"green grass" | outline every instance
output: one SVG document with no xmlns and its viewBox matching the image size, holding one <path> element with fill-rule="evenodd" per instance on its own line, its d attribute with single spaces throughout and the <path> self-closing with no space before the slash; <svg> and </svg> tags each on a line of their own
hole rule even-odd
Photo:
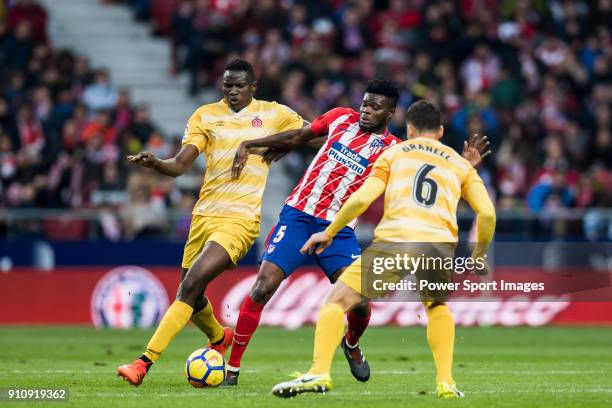
<svg viewBox="0 0 612 408">
<path fill-rule="evenodd" d="M 115 367 L 138 356 L 151 331 L 115 331 L 68 327 L 44 328 L 5 328 L 0 328 L 0 388 L 23 387 L 69 388 L 69 401 L 56 406 L 111 407 L 271 407 L 343 407 L 347 408 L 388 406 L 419 407 L 453 406 L 464 407 L 612 407 L 612 329 L 594 328 L 457 328 L 455 363 L 455 377 L 466 396 L 464 400 L 438 401 L 434 393 L 434 368 L 422 328 L 370 328 L 361 342 L 372 367 L 372 377 L 368 383 L 359 383 L 352 378 L 341 352 L 337 352 L 332 373 L 335 389 L 326 395 L 302 395 L 291 400 L 282 400 L 271 395 L 270 390 L 275 383 L 288 379 L 287 373 L 308 368 L 312 350 L 313 327 L 288 332 L 281 329 L 259 328 L 245 357 L 239 386 L 234 388 L 194 389 L 184 380 L 183 367 L 186 356 L 205 341 L 195 328 L 189 328 L 179 335 L 149 374 L 141 387 L 134 388 L 114 376 Z M 9 406 L 35 406 L 26 402 Z"/>
</svg>

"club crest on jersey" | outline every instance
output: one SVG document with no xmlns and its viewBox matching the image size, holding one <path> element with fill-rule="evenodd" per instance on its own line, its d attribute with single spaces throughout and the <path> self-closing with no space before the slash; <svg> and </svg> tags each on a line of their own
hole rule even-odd
<svg viewBox="0 0 612 408">
<path fill-rule="evenodd" d="M 252 121 L 251 123 L 252 127 L 258 128 L 262 126 L 263 122 L 262 121 L 259 117 L 255 117 Z"/>
<path fill-rule="evenodd" d="M 385 146 L 384 142 L 382 140 L 378 139 L 374 139 L 370 145 L 370 153 L 373 154 L 378 154 Z"/>
<path fill-rule="evenodd" d="M 360 175 L 363 175 L 369 164 L 369 160 L 360 155 L 356 152 L 337 141 L 335 141 L 329 150 L 328 156 L 335 162 L 339 163 Z"/>
</svg>

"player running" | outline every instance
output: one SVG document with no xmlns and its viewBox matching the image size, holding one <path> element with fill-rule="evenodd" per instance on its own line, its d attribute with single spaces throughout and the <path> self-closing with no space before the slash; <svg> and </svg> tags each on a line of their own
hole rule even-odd
<svg viewBox="0 0 612 408">
<path fill-rule="evenodd" d="M 242 143 L 235 156 L 233 174 L 237 177 L 248 157 L 249 149 L 266 147 L 279 148 L 290 148 L 321 136 L 325 136 L 325 141 L 300 181 L 286 200 L 278 221 L 270 236 L 256 281 L 241 306 L 236 326 L 225 385 L 237 385 L 242 357 L 258 325 L 265 305 L 275 293 L 283 280 L 292 274 L 305 260 L 308 255 L 299 251 L 311 234 L 325 230 L 335 218 L 340 208 L 347 198 L 363 184 L 378 157 L 387 149 L 402 141 L 389 133 L 386 126 L 394 113 L 399 92 L 388 80 L 376 79 L 368 83 L 359 113 L 349 108 L 334 108 L 301 129 Z M 370 317 L 370 307 L 368 299 L 364 298 L 347 312 L 348 327 L 341 344 L 352 374 L 358 381 L 368 381 L 370 374 L 370 368 L 359 346 L 359 339 L 368 325 Z M 357 219 L 353 219 L 339 230 L 331 246 L 323 253 L 315 254 L 315 260 L 333 284 L 343 272 L 362 253 L 353 228 Z M 465 145 L 464 153 L 474 159 L 474 165 L 478 164 L 482 158 L 477 150 L 489 147 L 486 137 L 480 140 L 476 137 L 470 139 L 470 145 Z"/>
<path fill-rule="evenodd" d="M 204 294 L 208 283 L 225 270 L 233 267 L 248 251 L 259 234 L 262 197 L 270 165 L 259 156 L 251 156 L 246 163 L 247 171 L 237 179 L 232 178 L 231 166 L 236 149 L 243 141 L 303 127 L 303 119 L 292 110 L 275 102 L 258 101 L 253 98 L 256 87 L 253 68 L 246 60 L 234 60 L 226 65 L 223 75 L 223 99 L 216 103 L 202 105 L 189 119 L 182 142 L 182 147 L 175 157 L 163 160 L 145 151 L 127 158 L 131 162 L 173 177 L 183 174 L 200 153 L 204 153 L 206 157 L 206 173 L 198 200 L 194 207 L 189 236 L 185 246 L 182 263 L 182 280 L 175 300 L 166 312 L 142 355 L 131 363 L 117 368 L 117 374 L 135 386 L 140 385 L 151 366 L 161 355 L 175 335 L 183 329 L 190 320 L 209 337 L 210 346 L 223 354 L 232 341 L 233 331 L 230 327 L 223 328 L 214 316 L 212 306 Z"/>
<path fill-rule="evenodd" d="M 456 207 L 460 198 L 464 197 L 477 215 L 478 244 L 472 254 L 473 259 L 484 258 L 495 229 L 495 210 L 481 179 L 472 165 L 453 150 L 439 141 L 443 134 L 440 111 L 433 103 L 419 100 L 409 108 L 406 116 L 408 140 L 388 149 L 377 161 L 370 176 L 358 191 L 351 195 L 328 227 L 324 231 L 313 234 L 300 250 L 305 253 L 323 254 L 334 245 L 335 238 L 344 227 L 364 212 L 375 199 L 385 192 L 385 207 L 383 216 L 375 231 L 375 237 L 372 245 L 411 242 L 417 245 L 424 243 L 435 248 L 451 247 L 450 256 L 454 251 L 457 239 Z M 343 314 L 363 302 L 363 296 L 372 292 L 362 285 L 362 256 L 348 267 L 328 294 L 320 311 L 316 328 L 313 363 L 308 372 L 294 380 L 277 384 L 271 391 L 278 397 L 291 397 L 304 392 L 324 393 L 332 389 L 330 370 L 334 353 L 343 334 Z M 427 338 L 436 366 L 437 395 L 441 398 L 464 397 L 463 393 L 457 389 L 452 374 L 452 364 L 454 344 L 454 320 L 442 297 L 423 298 L 428 318 Z M 441 271 L 437 278 L 442 281 L 450 281 L 450 271 Z M 422 279 L 417 271 L 417 279 Z"/>
</svg>

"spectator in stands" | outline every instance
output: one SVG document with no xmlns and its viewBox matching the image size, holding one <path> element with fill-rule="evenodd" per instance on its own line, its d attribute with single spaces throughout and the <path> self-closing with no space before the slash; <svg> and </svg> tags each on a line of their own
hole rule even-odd
<svg viewBox="0 0 612 408">
<path fill-rule="evenodd" d="M 14 181 L 17 175 L 17 158 L 14 152 L 11 139 L 5 134 L 0 131 L 0 191 L 4 191 L 12 181 Z"/>
<path fill-rule="evenodd" d="M 32 34 L 34 41 L 41 43 L 46 42 L 47 38 L 47 12 L 34 0 L 14 0 L 14 2 L 10 8 L 7 16 L 8 26 L 8 29 L 18 31 L 16 28 L 24 22 L 28 23 L 28 27 L 32 30 Z"/>
<path fill-rule="evenodd" d="M 8 66 L 14 69 L 14 70 L 24 72 L 28 66 L 34 50 L 36 43 L 32 36 L 32 32 L 31 23 L 26 20 L 18 22 L 14 30 L 3 43 L 3 47 L 2 51 Z"/>
<path fill-rule="evenodd" d="M 140 105 L 136 107 L 133 120 L 130 129 L 131 132 L 138 140 L 143 146 L 146 145 L 150 137 L 154 130 L 154 127 L 151 121 L 149 109 L 148 105 L 144 104 L 140 104 Z"/>
<path fill-rule="evenodd" d="M 96 114 L 92 121 L 89 122 L 83 130 L 81 134 L 81 140 L 84 144 L 88 144 L 92 138 L 101 137 L 102 145 L 114 145 L 117 137 L 117 129 L 112 125 L 110 111 L 102 109 L 100 109 Z"/>
<path fill-rule="evenodd" d="M 528 195 L 527 201 L 530 209 L 536 214 L 540 212 L 544 209 L 552 209 L 562 207 L 570 207 L 574 202 L 574 196 L 573 192 L 567 185 L 565 172 L 560 171 L 556 171 L 551 174 L 547 174 L 541 177 L 540 181 L 532 188 Z"/>
<path fill-rule="evenodd" d="M 125 237 L 128 239 L 151 238 L 161 237 L 165 227 L 166 212 L 164 204 L 161 199 L 153 197 L 150 173 L 147 175 L 139 174 L 134 174 L 128 182 L 128 191 L 129 197 L 128 201 L 122 210 L 122 219 Z"/>
<path fill-rule="evenodd" d="M 477 131 L 487 134 L 494 145 L 494 155 L 481 167 L 484 175 L 490 174 L 501 208 L 538 211 L 557 206 L 587 209 L 590 217 L 584 226 L 586 235 L 604 237 L 611 223 L 592 207 L 611 205 L 612 58 L 611 1 L 562 1 L 442 0 L 434 2 L 419 0 L 238 1 L 188 0 L 167 1 L 123 0 L 134 8 L 145 9 L 150 6 L 156 29 L 169 29 L 175 46 L 170 63 L 175 72 L 186 71 L 191 75 L 190 90 L 196 95 L 204 88 L 206 98 L 217 95 L 214 81 L 226 58 L 242 56 L 250 60 L 257 69 L 259 85 L 257 97 L 286 103 L 310 121 L 332 105 L 359 107 L 366 81 L 379 74 L 391 77 L 402 87 L 398 110 L 389 127 L 398 137 L 404 134 L 402 110 L 417 98 L 429 98 L 441 105 L 446 124 L 445 141 L 459 148 L 469 132 Z M 129 177 L 120 156 L 146 147 L 166 152 L 170 143 L 157 131 L 147 106 L 133 107 L 128 90 L 116 90 L 105 70 L 94 71 L 86 57 L 53 49 L 46 42 L 47 16 L 33 0 L 6 2 L 8 20 L 0 23 L 0 173 L 2 189 L 1 206 L 91 206 L 91 194 L 101 187 L 87 184 L 90 176 L 103 179 L 117 173 L 122 181 Z M 292 178 L 299 178 L 311 154 L 310 150 L 289 154 L 283 164 Z M 167 200 L 170 207 L 181 200 Z"/>
<path fill-rule="evenodd" d="M 118 98 L 118 93 L 116 88 L 110 83 L 109 72 L 105 69 L 100 69 L 95 73 L 95 78 L 93 83 L 85 88 L 83 95 L 83 101 L 89 110 L 94 111 L 105 109 L 111 109 L 116 105 Z"/>
</svg>

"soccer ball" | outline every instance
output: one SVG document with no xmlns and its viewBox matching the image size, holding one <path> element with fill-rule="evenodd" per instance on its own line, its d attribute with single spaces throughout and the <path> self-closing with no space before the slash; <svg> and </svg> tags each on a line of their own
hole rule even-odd
<svg viewBox="0 0 612 408">
<path fill-rule="evenodd" d="M 209 387 L 217 387 L 222 383 L 225 377 L 225 362 L 223 356 L 216 350 L 208 348 L 204 348 L 194 351 L 187 359 L 185 369 L 186 378 L 191 385 L 196 388 Z"/>
</svg>

